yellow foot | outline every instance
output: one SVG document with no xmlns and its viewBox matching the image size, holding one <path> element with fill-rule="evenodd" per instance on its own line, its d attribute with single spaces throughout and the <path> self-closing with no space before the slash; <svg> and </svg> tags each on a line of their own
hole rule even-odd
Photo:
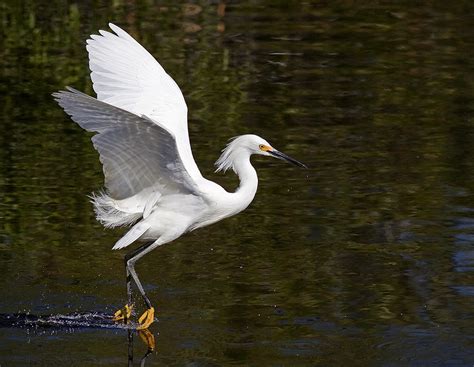
<svg viewBox="0 0 474 367">
<path fill-rule="evenodd" d="M 113 317 L 113 321 L 126 321 L 130 318 L 133 306 L 131 305 L 126 304 L 123 308 L 115 312 Z"/>
<path fill-rule="evenodd" d="M 137 328 L 137 330 L 144 330 L 148 328 L 154 321 L 154 308 L 152 307 L 148 309 L 139 317 L 138 323 L 140 324 Z"/>
<path fill-rule="evenodd" d="M 143 342 L 147 345 L 149 351 L 154 351 L 155 349 L 155 338 L 153 334 L 147 329 L 143 330 L 139 330 L 138 333 Z"/>
</svg>

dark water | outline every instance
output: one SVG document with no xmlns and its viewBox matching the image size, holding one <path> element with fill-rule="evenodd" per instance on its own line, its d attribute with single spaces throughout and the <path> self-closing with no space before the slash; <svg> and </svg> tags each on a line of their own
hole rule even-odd
<svg viewBox="0 0 474 367">
<path fill-rule="evenodd" d="M 68 84 L 92 94 L 84 40 L 112 20 L 125 28 L 153 53 L 183 89 L 190 111 L 190 134 L 198 164 L 206 175 L 230 189 L 237 185 L 236 177 L 213 174 L 213 163 L 229 137 L 251 131 L 268 139 L 273 145 L 312 167 L 307 172 L 270 159 L 255 159 L 261 181 L 252 207 L 238 216 L 193 233 L 148 255 L 136 266 L 151 299 L 156 303 L 159 321 L 150 328 L 156 339 L 156 350 L 146 360 L 146 366 L 472 366 L 474 362 L 474 62 L 474 5 L 469 1 L 419 5 L 382 3 L 261 1 L 224 3 L 206 2 L 187 3 L 140 1 L 8 1 L 0 3 L 0 270 L 0 314 L 69 315 L 76 313 L 111 313 L 126 302 L 122 253 L 109 251 L 122 232 L 105 230 L 95 221 L 87 195 L 102 186 L 102 171 L 88 135 L 70 121 L 52 100 L 50 94 Z M 115 366 L 128 364 L 129 340 L 124 329 L 27 326 L 7 327 L 0 328 L 0 366 Z M 136 366 L 147 348 L 136 336 L 132 344 Z"/>
</svg>

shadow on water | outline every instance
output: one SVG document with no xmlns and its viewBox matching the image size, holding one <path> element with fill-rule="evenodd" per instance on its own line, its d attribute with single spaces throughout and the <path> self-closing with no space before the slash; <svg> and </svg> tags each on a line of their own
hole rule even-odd
<svg viewBox="0 0 474 367">
<path fill-rule="evenodd" d="M 32 329 L 37 331 L 45 329 L 54 329 L 57 331 L 68 331 L 84 329 L 121 329 L 127 331 L 127 354 L 128 366 L 133 366 L 134 358 L 134 336 L 138 335 L 147 348 L 145 353 L 140 356 L 139 363 L 140 366 L 145 366 L 146 360 L 155 350 L 155 336 L 148 329 L 142 330 L 136 330 L 138 324 L 131 322 L 124 324 L 115 322 L 109 314 L 97 312 L 89 312 L 85 313 L 75 313 L 68 315 L 37 315 L 26 313 L 6 313 L 0 314 L 0 328 L 9 328 Z"/>
</svg>

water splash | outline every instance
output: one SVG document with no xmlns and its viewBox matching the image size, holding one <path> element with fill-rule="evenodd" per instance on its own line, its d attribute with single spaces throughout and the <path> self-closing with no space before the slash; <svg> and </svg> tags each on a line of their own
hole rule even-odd
<svg viewBox="0 0 474 367">
<path fill-rule="evenodd" d="M 136 329 L 137 325 L 136 323 L 130 322 L 126 324 L 116 322 L 112 320 L 112 315 L 98 312 L 88 312 L 86 313 L 76 313 L 65 315 L 60 314 L 56 315 L 37 315 L 26 313 L 4 314 L 0 314 L 0 327 L 5 328 L 11 327 L 20 328 L 70 328 L 96 328 L 119 329 Z"/>
</svg>

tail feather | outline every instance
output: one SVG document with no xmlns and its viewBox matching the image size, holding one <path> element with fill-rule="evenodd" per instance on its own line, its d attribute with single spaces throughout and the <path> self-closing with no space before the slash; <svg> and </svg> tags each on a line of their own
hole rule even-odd
<svg viewBox="0 0 474 367">
<path fill-rule="evenodd" d="M 126 247 L 138 239 L 150 228 L 150 224 L 149 224 L 142 222 L 138 223 L 133 227 L 118 241 L 117 241 L 113 247 L 113 251 L 114 250 L 120 249 Z"/>
<path fill-rule="evenodd" d="M 97 194 L 92 194 L 90 197 L 93 204 L 97 220 L 101 223 L 107 228 L 110 228 L 124 226 L 129 226 L 134 224 L 142 217 L 142 213 L 129 213 L 118 209 L 114 203 L 115 201 L 109 196 L 105 192 L 101 192 Z"/>
</svg>

